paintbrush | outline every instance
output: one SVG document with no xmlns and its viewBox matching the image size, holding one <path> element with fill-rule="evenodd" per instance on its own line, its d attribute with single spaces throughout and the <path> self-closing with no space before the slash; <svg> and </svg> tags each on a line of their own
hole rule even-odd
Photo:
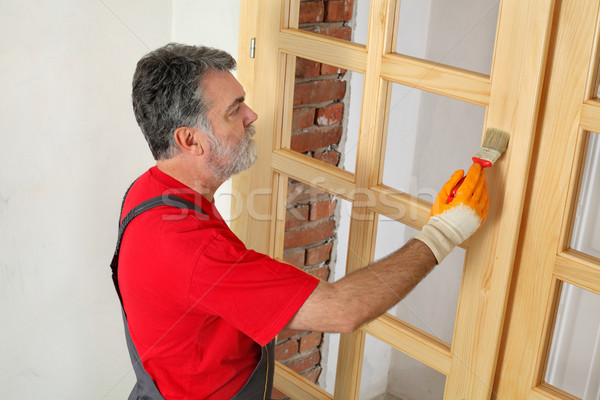
<svg viewBox="0 0 600 400">
<path fill-rule="evenodd" d="M 481 148 L 476 153 L 474 157 L 472 157 L 472 161 L 481 165 L 482 168 L 491 167 L 500 157 L 507 147 L 510 135 L 506 132 L 496 128 L 487 128 L 484 140 Z M 466 177 L 463 177 L 450 192 L 449 196 L 446 202 L 446 204 L 450 203 L 456 195 L 458 189 Z"/>
</svg>

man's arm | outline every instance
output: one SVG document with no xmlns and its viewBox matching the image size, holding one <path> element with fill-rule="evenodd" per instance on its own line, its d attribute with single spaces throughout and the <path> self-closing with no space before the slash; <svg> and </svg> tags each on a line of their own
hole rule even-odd
<svg viewBox="0 0 600 400">
<path fill-rule="evenodd" d="M 320 282 L 306 301 L 286 326 L 291 329 L 330 332 L 352 332 L 366 322 L 376 318 L 401 300 L 455 247 L 475 232 L 486 217 L 488 208 L 487 188 L 483 171 L 478 164 L 474 164 L 470 169 L 456 196 L 449 205 L 445 203 L 450 192 L 463 175 L 462 171 L 455 172 L 439 193 L 433 205 L 429 220 L 421 232 L 403 247 L 389 256 L 351 274 L 334 283 Z"/>
<path fill-rule="evenodd" d="M 413 239 L 402 248 L 383 259 L 351 274 L 334 283 L 320 282 L 313 292 L 288 324 L 289 328 L 300 330 L 310 330 L 328 332 L 352 332 L 364 323 L 376 318 L 402 299 L 417 283 L 421 281 L 436 264 L 436 260 L 429 247 L 419 240 Z"/>
</svg>

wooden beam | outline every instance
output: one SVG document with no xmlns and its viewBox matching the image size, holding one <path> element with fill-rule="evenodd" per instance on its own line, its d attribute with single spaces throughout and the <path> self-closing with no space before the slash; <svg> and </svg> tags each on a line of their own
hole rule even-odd
<svg viewBox="0 0 600 400">
<path fill-rule="evenodd" d="M 452 346 L 453 356 L 452 369 L 447 381 L 446 399 L 489 399 L 492 394 L 499 351 L 501 343 L 514 261 L 519 241 L 522 218 L 544 78 L 548 45 L 550 38 L 554 8 L 554 0 L 505 0 L 500 3 L 497 32 L 491 76 L 490 98 L 486 116 L 486 127 L 500 129 L 510 134 L 510 143 L 507 153 L 486 173 L 490 200 L 490 208 L 488 220 L 477 234 L 472 237 L 465 265 Z M 518 395 L 505 395 L 508 399 L 526 398 Z"/>
<path fill-rule="evenodd" d="M 332 395 L 284 365 L 277 361 L 275 363 L 274 387 L 294 399 L 311 400 L 329 400 L 334 399 Z"/>
<path fill-rule="evenodd" d="M 439 64 L 433 62 L 397 54 L 385 54 L 382 61 L 381 74 L 384 79 L 397 83 L 479 105 L 487 106 L 489 102 L 491 86 L 489 76 Z"/>
<path fill-rule="evenodd" d="M 450 373 L 452 358 L 449 345 L 423 331 L 412 326 L 389 314 L 384 315 L 362 327 L 363 330 L 373 336 L 385 342 L 436 370 L 446 375 Z"/>
<path fill-rule="evenodd" d="M 280 50 L 286 53 L 291 54 L 330 65 L 362 73 L 364 74 L 366 70 L 366 62 L 367 56 L 365 46 L 344 40 L 295 29 L 282 29 L 279 34 L 280 46 Z"/>
<path fill-rule="evenodd" d="M 334 194 L 346 200 L 352 200 L 355 192 L 354 176 L 349 172 L 343 170 L 326 163 L 287 149 L 281 149 L 273 151 L 272 158 L 272 168 L 292 178 Z"/>
<path fill-rule="evenodd" d="M 370 4 L 367 52 L 360 120 L 356 168 L 356 189 L 361 191 L 377 185 L 379 181 L 383 143 L 385 120 L 385 105 L 388 98 L 388 86 L 381 78 L 381 59 L 384 52 L 388 51 L 391 44 L 386 35 L 392 30 L 389 26 L 391 20 L 392 0 L 371 0 Z M 342 400 L 356 400 L 359 396 L 362 370 L 365 335 L 364 331 L 358 330 L 351 334 L 341 335 L 334 398 Z M 349 237 L 346 273 L 349 274 L 373 262 L 377 225 L 377 216 L 367 206 L 353 203 Z"/>
<path fill-rule="evenodd" d="M 561 280 L 583 288 L 600 295 L 600 268 L 598 265 L 598 261 L 582 253 L 571 250 L 571 251 L 557 255 L 554 274 L 557 278 Z"/>
<path fill-rule="evenodd" d="M 580 124 L 583 129 L 593 132 L 600 133 L 600 101 L 595 99 L 596 100 L 589 100 L 582 104 L 580 120 Z"/>
</svg>

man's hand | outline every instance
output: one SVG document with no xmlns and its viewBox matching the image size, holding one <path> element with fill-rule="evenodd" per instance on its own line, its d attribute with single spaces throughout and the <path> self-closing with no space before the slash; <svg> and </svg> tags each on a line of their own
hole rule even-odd
<svg viewBox="0 0 600 400">
<path fill-rule="evenodd" d="M 423 229 L 415 238 L 422 241 L 431 249 L 439 264 L 450 252 L 455 246 L 463 242 L 475 232 L 487 217 L 489 205 L 485 175 L 484 171 L 479 164 L 474 163 L 469 170 L 464 180 L 458 189 L 456 195 L 453 200 L 447 203 L 451 191 L 462 178 L 463 170 L 456 171 L 437 196 L 432 208 L 428 222 Z"/>
</svg>

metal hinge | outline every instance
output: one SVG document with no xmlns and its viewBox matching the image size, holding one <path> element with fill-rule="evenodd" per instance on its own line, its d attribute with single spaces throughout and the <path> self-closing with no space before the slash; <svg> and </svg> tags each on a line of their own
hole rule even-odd
<svg viewBox="0 0 600 400">
<path fill-rule="evenodd" d="M 255 50 L 256 38 L 251 38 L 250 43 L 250 58 L 255 58 Z"/>
</svg>

